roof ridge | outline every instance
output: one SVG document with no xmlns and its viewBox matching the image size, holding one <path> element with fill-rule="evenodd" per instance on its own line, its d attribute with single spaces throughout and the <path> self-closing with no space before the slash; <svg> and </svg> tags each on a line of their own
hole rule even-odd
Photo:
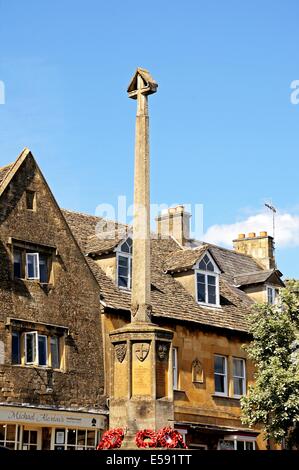
<svg viewBox="0 0 299 470">
<path fill-rule="evenodd" d="M 96 219 L 100 221 L 104 220 L 106 222 L 111 222 L 118 225 L 118 226 L 127 227 L 131 227 L 131 225 L 123 223 L 124 222 L 119 222 L 116 220 L 111 219 L 107 219 L 107 218 L 94 215 L 83 212 L 67 209 L 61 208 L 62 213 L 63 212 L 67 212 L 71 214 L 74 214 L 79 215 L 85 217 L 90 217 Z"/>
<path fill-rule="evenodd" d="M 60 209 L 64 212 L 67 212 L 76 214 L 88 217 L 92 217 L 95 218 L 102 220 L 104 218 L 99 216 L 98 216 L 82 212 L 68 209 L 62 208 Z"/>
<path fill-rule="evenodd" d="M 217 248 L 221 250 L 225 251 L 238 255 L 244 256 L 253 260 L 260 266 L 256 258 L 255 258 L 251 255 L 243 253 L 238 252 L 233 249 L 226 248 L 218 245 L 213 244 L 208 242 L 203 242 L 209 246 Z"/>
<path fill-rule="evenodd" d="M 252 271 L 240 274 L 235 275 L 235 277 L 244 276 L 248 276 L 250 275 L 260 273 L 258 274 L 265 273 L 273 273 L 277 270 L 275 269 L 265 269 L 261 271 Z"/>
</svg>

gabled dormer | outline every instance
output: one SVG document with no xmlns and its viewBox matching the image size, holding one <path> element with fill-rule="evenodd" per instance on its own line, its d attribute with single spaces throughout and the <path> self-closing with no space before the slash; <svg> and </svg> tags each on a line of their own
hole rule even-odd
<svg viewBox="0 0 299 470">
<path fill-rule="evenodd" d="M 132 235 L 129 231 L 125 232 L 122 230 L 117 230 L 111 233 L 106 232 L 107 238 L 95 235 L 89 238 L 86 250 L 86 255 L 92 258 L 96 263 L 115 284 L 116 286 L 125 291 L 130 291 L 132 283 L 132 250 L 133 246 Z"/>
<path fill-rule="evenodd" d="M 219 278 L 221 272 L 218 266 L 208 251 L 197 261 L 193 268 L 195 275 L 195 289 L 196 299 L 199 304 L 220 307 L 220 301 Z"/>
<path fill-rule="evenodd" d="M 267 303 L 271 305 L 275 304 L 277 301 L 279 296 L 279 292 L 281 288 L 285 287 L 285 285 L 281 278 L 282 274 L 279 270 L 275 269 L 269 270 L 263 270 L 241 274 L 234 277 L 234 282 L 235 286 L 242 290 L 251 298 L 256 302 L 261 303 Z"/>
<path fill-rule="evenodd" d="M 116 254 L 116 261 L 117 265 L 116 274 L 117 272 L 116 281 L 118 287 L 124 289 L 131 290 L 132 282 L 132 250 L 133 244 L 131 236 L 128 236 L 125 240 L 120 243 L 115 250 Z"/>
<path fill-rule="evenodd" d="M 167 263 L 166 271 L 174 277 L 177 281 L 181 283 L 184 287 L 194 298 L 196 302 L 200 305 L 211 307 L 220 307 L 220 296 L 219 281 L 222 270 L 211 253 L 207 245 L 203 245 L 195 249 L 189 249 L 179 250 L 171 255 Z"/>
</svg>

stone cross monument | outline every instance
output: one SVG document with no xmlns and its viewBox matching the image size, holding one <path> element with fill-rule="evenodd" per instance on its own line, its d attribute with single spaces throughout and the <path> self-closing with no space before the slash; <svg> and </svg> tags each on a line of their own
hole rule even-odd
<svg viewBox="0 0 299 470">
<path fill-rule="evenodd" d="M 155 93 L 158 85 L 146 70 L 138 68 L 128 88 L 128 98 L 137 99 L 137 105 L 136 127 L 135 140 L 135 164 L 134 187 L 134 209 L 133 232 L 134 239 L 133 248 L 132 297 L 131 306 L 131 320 L 138 322 L 150 322 L 150 314 L 151 310 L 150 301 L 150 187 L 149 134 L 148 95 Z"/>
<path fill-rule="evenodd" d="M 133 247 L 133 264 L 131 310 L 131 322 L 125 326 L 111 332 L 110 337 L 112 348 L 110 373 L 111 381 L 109 423 L 109 428 L 122 427 L 126 432 L 123 447 L 132 448 L 136 447 L 134 439 L 135 433 L 139 430 L 149 428 L 155 430 L 165 426 L 172 426 L 174 421 L 173 398 L 172 359 L 171 349 L 173 332 L 152 323 L 150 291 L 151 287 L 150 272 L 150 198 L 149 194 L 150 180 L 148 95 L 156 92 L 158 85 L 145 69 L 138 68 L 128 87 L 128 93 L 129 97 L 137 100 L 135 156 L 134 198 Z"/>
</svg>

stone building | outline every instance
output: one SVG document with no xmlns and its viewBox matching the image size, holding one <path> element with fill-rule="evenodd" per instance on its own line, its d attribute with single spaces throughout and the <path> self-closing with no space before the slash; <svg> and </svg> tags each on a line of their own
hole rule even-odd
<svg viewBox="0 0 299 470">
<path fill-rule="evenodd" d="M 281 279 L 282 274 L 275 266 L 273 238 L 264 232 L 257 236 L 252 232 L 247 238 L 242 233 L 234 243 L 234 251 L 213 245 L 189 240 L 189 218 L 181 205 L 170 210 L 157 220 L 157 233 L 151 236 L 151 288 L 152 322 L 173 332 L 173 346 L 171 352 L 174 414 L 173 421 L 169 423 L 183 434 L 190 448 L 207 449 L 265 449 L 266 445 L 258 429 L 249 429 L 240 422 L 240 397 L 245 394 L 249 385 L 253 383 L 253 366 L 247 358 L 242 345 L 249 341 L 247 317 L 255 301 L 274 303 L 279 289 L 284 285 Z M 116 227 L 113 238 L 110 232 L 106 238 L 96 236 L 97 227 L 103 227 L 103 220 L 93 216 L 67 211 L 62 211 L 91 267 L 101 287 L 101 304 L 105 322 L 105 365 L 108 396 L 113 399 L 112 375 L 117 373 L 117 395 L 121 397 L 127 393 L 127 384 L 121 380 L 121 367 L 128 368 L 128 354 L 119 358 L 118 365 L 113 366 L 111 359 L 114 355 L 108 334 L 130 322 L 132 259 L 132 241 L 130 228 Z M 156 386 L 156 399 L 164 400 L 165 391 L 158 375 Z M 157 350 L 157 365 L 164 359 Z"/>
<path fill-rule="evenodd" d="M 117 372 L 112 364 L 113 350 L 109 335 L 130 322 L 132 274 L 132 233 L 130 227 L 115 225 L 114 231 L 98 236 L 98 229 L 105 229 L 105 221 L 98 217 L 64 210 L 60 210 L 31 153 L 25 149 L 15 163 L 0 169 L 0 237 L 1 243 L 0 306 L 0 444 L 19 449 L 66 449 L 95 447 L 102 429 L 107 428 L 107 396 L 113 400 L 112 376 L 118 374 L 117 392 L 120 397 L 127 392 L 121 377 L 121 368 L 128 366 L 127 357 L 121 358 Z M 181 431 L 190 447 L 202 449 L 233 448 L 241 449 L 266 448 L 259 429 L 248 429 L 240 422 L 240 399 L 253 381 L 253 368 L 241 346 L 250 340 L 246 317 L 255 301 L 273 303 L 283 283 L 275 262 L 273 239 L 265 232 L 239 236 L 231 250 L 189 239 L 189 216 L 180 205 L 157 218 L 157 233 L 151 235 L 151 291 L 152 321 L 157 325 L 173 332 L 169 378 L 174 419 L 168 423 Z M 165 382 L 161 381 L 165 351 L 157 350 L 157 374 L 155 390 L 157 401 L 165 399 Z"/>
<path fill-rule="evenodd" d="M 107 412 L 104 385 L 104 367 L 99 286 L 68 225 L 30 151 L 25 149 L 14 163 L 0 169 L 0 420 L 0 445 L 15 449 L 93 449 L 98 441 L 102 430 L 106 428 Z"/>
<path fill-rule="evenodd" d="M 247 318 L 255 301 L 274 303 L 279 290 L 283 285 L 281 272 L 276 268 L 273 239 L 265 232 L 238 235 L 232 250 L 193 240 L 189 236 L 189 216 L 181 205 L 172 209 L 157 218 L 157 233 L 150 235 L 149 222 L 149 136 L 148 95 L 156 92 L 157 84 L 146 70 L 138 68 L 128 88 L 128 95 L 137 101 L 134 197 L 134 243 L 131 227 L 110 224 L 98 217 L 59 209 L 30 151 L 24 150 L 15 163 L 0 170 L 0 443 L 17 449 L 53 449 L 94 448 L 102 430 L 107 426 L 106 417 L 109 407 L 109 425 L 126 427 L 125 447 L 134 447 L 134 433 L 141 428 L 169 425 L 179 430 L 190 448 L 251 450 L 266 448 L 259 428 L 249 429 L 240 422 L 240 400 L 254 380 L 254 369 L 241 345 L 250 342 Z"/>
</svg>

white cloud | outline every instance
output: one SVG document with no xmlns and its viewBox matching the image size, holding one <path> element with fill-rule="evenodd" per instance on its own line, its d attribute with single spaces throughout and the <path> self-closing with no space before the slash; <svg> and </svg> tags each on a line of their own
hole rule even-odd
<svg viewBox="0 0 299 470">
<path fill-rule="evenodd" d="M 208 228 L 203 237 L 204 241 L 219 245 L 223 245 L 228 247 L 232 247 L 232 240 L 236 239 L 239 233 L 243 233 L 256 232 L 257 236 L 262 231 L 268 231 L 269 235 L 272 235 L 273 231 L 272 226 L 272 215 L 267 213 L 259 213 L 249 217 L 246 219 L 232 224 L 214 225 Z M 277 213 L 275 222 L 276 226 L 275 239 L 277 247 L 286 248 L 299 246 L 299 216 L 288 213 Z"/>
</svg>

